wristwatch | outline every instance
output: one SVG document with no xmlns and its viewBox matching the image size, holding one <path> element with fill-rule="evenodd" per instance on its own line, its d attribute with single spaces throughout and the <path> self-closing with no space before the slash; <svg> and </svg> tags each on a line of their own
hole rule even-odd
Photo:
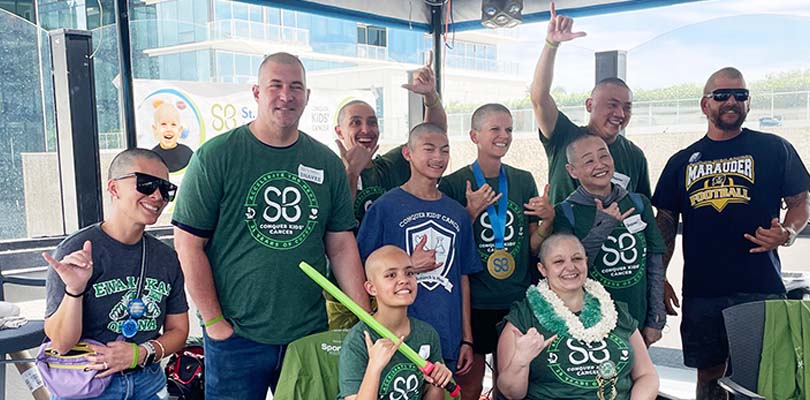
<svg viewBox="0 0 810 400">
<path fill-rule="evenodd" d="M 798 233 L 792 228 L 791 227 L 783 226 L 783 227 L 789 234 L 788 239 L 781 245 L 787 247 L 792 246 L 795 241 L 798 235 Z"/>
<path fill-rule="evenodd" d="M 155 353 L 156 353 L 154 345 L 150 342 L 149 343 L 148 341 L 141 344 L 146 350 L 146 355 L 143 362 L 142 367 L 146 367 L 150 365 L 154 362 L 155 358 Z"/>
</svg>

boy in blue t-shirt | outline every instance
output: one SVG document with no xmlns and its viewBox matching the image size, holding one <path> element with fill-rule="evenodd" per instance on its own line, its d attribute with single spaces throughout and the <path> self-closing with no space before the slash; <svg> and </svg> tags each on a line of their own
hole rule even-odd
<svg viewBox="0 0 810 400">
<path fill-rule="evenodd" d="M 411 177 L 404 185 L 388 192 L 374 202 L 363 220 L 357 236 L 361 258 L 366 259 L 371 252 L 385 245 L 393 245 L 404 249 L 412 257 L 421 292 L 409 310 L 409 315 L 430 324 L 439 332 L 445 365 L 461 374 L 468 372 L 473 360 L 472 348 L 461 343 L 471 343 L 469 275 L 482 270 L 475 245 L 470 218 L 465 209 L 457 202 L 443 195 L 437 188 L 438 181 L 446 169 L 449 159 L 449 145 L 446 133 L 436 125 L 425 123 L 416 126 L 410 131 L 408 143 L 403 149 L 403 155 L 410 164 Z"/>
</svg>

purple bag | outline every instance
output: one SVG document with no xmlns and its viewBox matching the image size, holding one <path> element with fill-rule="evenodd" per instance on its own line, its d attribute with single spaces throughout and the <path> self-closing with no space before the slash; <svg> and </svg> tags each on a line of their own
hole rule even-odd
<svg viewBox="0 0 810 400">
<path fill-rule="evenodd" d="M 51 347 L 51 341 L 41 344 L 36 359 L 36 365 L 46 387 L 52 395 L 62 398 L 71 399 L 82 399 L 100 396 L 106 389 L 113 376 L 102 378 L 94 378 L 101 371 L 84 369 L 90 364 L 85 356 L 95 354 L 88 344 L 103 345 L 93 339 L 81 339 L 66 355 L 58 355 Z"/>
</svg>

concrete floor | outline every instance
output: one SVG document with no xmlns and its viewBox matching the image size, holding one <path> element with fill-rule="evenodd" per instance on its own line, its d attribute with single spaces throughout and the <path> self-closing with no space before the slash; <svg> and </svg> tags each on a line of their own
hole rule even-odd
<svg viewBox="0 0 810 400">
<path fill-rule="evenodd" d="M 658 367 L 661 376 L 662 388 L 666 387 L 678 394 L 677 398 L 689 399 L 693 398 L 694 378 L 694 372 L 678 365 L 681 346 L 679 328 L 680 316 L 669 317 L 662 340 L 655 344 L 651 353 Z M 44 288 L 24 288 L 6 285 L 6 300 L 21 305 L 22 315 L 31 318 L 42 318 L 44 311 Z M 810 273 L 810 238 L 800 238 L 791 248 L 780 248 L 780 255 L 784 271 L 800 271 Z M 13 400 L 23 400 L 32 398 L 15 367 L 11 365 L 6 365 L 6 399 Z M 682 275 L 682 259 L 679 236 L 672 264 L 668 271 L 668 279 L 680 294 Z M 191 335 L 201 336 L 201 331 L 199 325 L 191 322 Z M 273 398 L 268 394 L 268 399 Z"/>
</svg>

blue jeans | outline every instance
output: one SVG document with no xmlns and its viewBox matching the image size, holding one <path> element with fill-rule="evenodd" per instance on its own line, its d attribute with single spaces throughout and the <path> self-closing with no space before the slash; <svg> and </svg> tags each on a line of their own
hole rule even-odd
<svg viewBox="0 0 810 400">
<path fill-rule="evenodd" d="M 205 335 L 204 340 L 205 362 L 205 385 L 206 399 L 213 400 L 265 400 L 268 388 L 275 390 L 279 377 L 286 345 L 269 345 L 255 342 L 235 334 L 224 340 L 214 340 Z"/>
<path fill-rule="evenodd" d="M 109 385 L 102 395 L 93 399 L 95 400 L 164 400 L 169 398 L 168 392 L 166 388 L 166 378 L 164 373 L 159 364 L 153 364 L 139 371 L 122 373 L 117 373 L 113 375 Z M 61 398 L 55 396 L 51 396 L 51 400 L 61 400 Z"/>
</svg>

